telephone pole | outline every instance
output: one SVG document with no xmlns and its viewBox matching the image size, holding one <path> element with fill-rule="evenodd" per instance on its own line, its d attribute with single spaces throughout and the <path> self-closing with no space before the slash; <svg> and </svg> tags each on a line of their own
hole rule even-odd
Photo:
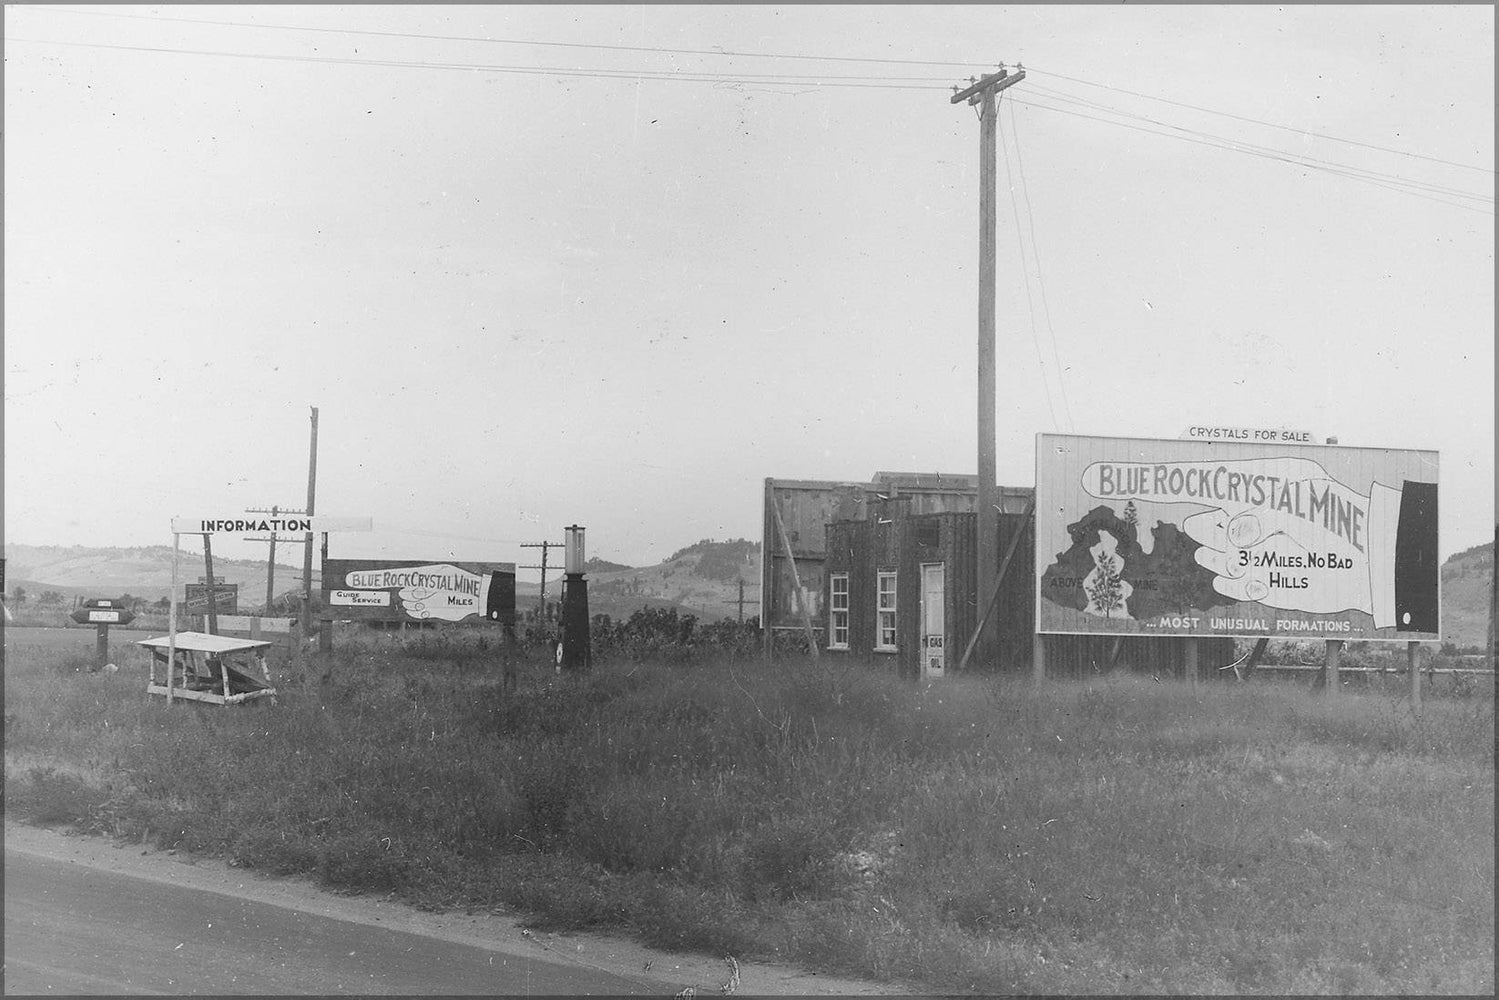
<svg viewBox="0 0 1499 1000">
<path fill-rule="evenodd" d="M 539 548 L 543 551 L 540 566 L 532 564 L 518 567 L 529 569 L 539 569 L 541 573 L 540 593 L 539 600 L 538 621 L 543 623 L 546 619 L 546 576 L 548 565 L 547 558 L 549 549 L 563 547 L 561 543 L 553 543 L 545 541 L 538 543 L 522 543 L 519 547 L 530 548 Z"/>
<path fill-rule="evenodd" d="M 746 600 L 744 595 L 745 587 L 745 582 L 741 578 L 738 582 L 738 596 L 737 600 L 727 600 L 722 603 L 735 603 L 738 607 L 738 622 L 743 624 L 744 618 L 744 606 L 746 603 L 753 604 L 759 604 L 759 599 L 752 599 Z"/>
<path fill-rule="evenodd" d="M 997 73 L 972 81 L 967 88 L 959 90 L 949 100 L 954 105 L 964 101 L 979 108 L 980 130 L 980 153 L 978 360 L 978 485 L 977 512 L 978 608 L 988 608 L 997 589 L 998 537 L 996 449 L 995 300 L 996 241 L 995 200 L 997 112 L 997 94 L 1025 78 L 1023 68 L 1012 75 L 1001 65 Z M 993 632 L 985 627 L 980 633 L 978 650 L 981 663 L 993 663 Z"/>
<path fill-rule="evenodd" d="M 313 555 L 313 532 L 309 531 L 305 534 L 304 552 L 302 609 L 301 620 L 301 637 L 303 642 L 307 641 L 311 634 L 312 605 L 311 592 L 311 582 Z M 311 430 L 310 453 L 306 514 L 310 517 L 314 514 L 317 455 L 318 423 L 318 407 L 311 407 Z"/>
<path fill-rule="evenodd" d="M 267 586 L 265 606 L 265 614 L 270 616 L 274 598 L 275 552 L 278 538 L 273 530 L 271 537 L 245 537 L 247 541 L 269 543 Z M 270 509 L 261 508 L 245 509 L 245 513 L 268 513 L 275 517 L 282 513 L 291 514 L 303 514 L 307 511 L 282 508 L 274 504 Z"/>
</svg>

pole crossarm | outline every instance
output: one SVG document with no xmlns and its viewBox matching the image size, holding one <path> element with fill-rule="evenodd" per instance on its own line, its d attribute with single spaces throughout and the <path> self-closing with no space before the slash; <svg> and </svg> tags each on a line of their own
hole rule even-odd
<svg viewBox="0 0 1499 1000">
<path fill-rule="evenodd" d="M 986 76 L 950 97 L 950 104 L 957 104 L 967 100 L 974 100 L 984 91 L 992 88 L 995 94 L 1025 79 L 1025 70 L 1019 67 L 1012 76 L 1007 69 L 1001 68 L 997 73 Z"/>
</svg>

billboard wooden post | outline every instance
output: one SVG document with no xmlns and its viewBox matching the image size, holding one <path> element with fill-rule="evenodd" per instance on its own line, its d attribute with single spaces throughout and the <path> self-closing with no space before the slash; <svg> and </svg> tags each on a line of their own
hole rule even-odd
<svg viewBox="0 0 1499 1000">
<path fill-rule="evenodd" d="M 332 639 L 332 624 L 331 609 L 325 606 L 320 619 L 319 642 L 319 654 L 331 654 L 333 648 Z M 328 532 L 321 532 L 321 562 L 320 576 L 326 572 L 326 566 L 328 558 Z"/>
<path fill-rule="evenodd" d="M 1409 677 L 1409 690 L 1411 706 L 1414 711 L 1419 714 L 1421 710 L 1421 698 L 1420 673 L 1418 667 L 1418 642 L 1412 641 L 1407 644 L 1407 666 Z"/>
<path fill-rule="evenodd" d="M 1045 667 L 1045 656 L 1044 635 L 1038 632 L 1033 634 L 1033 641 L 1032 652 L 1033 656 L 1032 671 L 1032 681 L 1038 684 L 1045 679 L 1046 672 Z"/>
<path fill-rule="evenodd" d="M 1199 642 L 1197 636 L 1189 636 L 1184 639 L 1184 668 L 1185 678 L 1190 687 L 1196 687 L 1199 680 Z"/>
<path fill-rule="evenodd" d="M 1343 640 L 1327 640 L 1325 658 L 1325 673 L 1326 692 L 1329 697 L 1336 697 L 1339 693 L 1339 667 L 1340 655 L 1343 644 Z"/>
<path fill-rule="evenodd" d="M 108 655 L 108 634 L 109 628 L 108 624 L 101 623 L 96 626 L 96 670 L 101 670 L 106 666 Z"/>
</svg>

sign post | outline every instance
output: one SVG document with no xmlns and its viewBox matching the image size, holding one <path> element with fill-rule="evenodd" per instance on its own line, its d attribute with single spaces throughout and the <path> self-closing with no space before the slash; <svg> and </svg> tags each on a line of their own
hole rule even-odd
<svg viewBox="0 0 1499 1000">
<path fill-rule="evenodd" d="M 174 520 L 173 533 L 172 581 L 169 612 L 169 637 L 166 666 L 166 695 L 168 706 L 174 704 L 173 673 L 176 661 L 177 605 L 178 579 L 180 544 L 180 533 L 177 529 Z"/>
<path fill-rule="evenodd" d="M 372 531 L 372 518 L 322 515 L 305 515 L 261 517 L 247 516 L 242 513 L 230 517 L 172 517 L 171 522 L 173 537 L 173 567 L 168 644 L 168 674 L 166 695 L 169 705 L 174 701 L 172 675 L 176 654 L 177 594 L 181 534 L 197 534 L 205 537 L 220 533 L 267 532 L 306 533 L 310 539 L 312 531 Z M 210 608 L 215 608 L 214 584 L 208 583 Z M 209 563 L 207 577 L 213 578 Z M 303 641 L 307 637 L 304 628 Z"/>
</svg>

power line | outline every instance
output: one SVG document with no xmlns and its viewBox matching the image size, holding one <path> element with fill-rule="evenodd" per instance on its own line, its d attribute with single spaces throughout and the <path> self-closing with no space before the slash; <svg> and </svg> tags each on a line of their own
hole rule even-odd
<svg viewBox="0 0 1499 1000">
<path fill-rule="evenodd" d="M 1202 112 L 1230 118 L 1248 123 L 1289 131 L 1298 134 L 1424 160 L 1492 174 L 1494 169 L 1459 162 L 1313 131 L 1227 112 L 1104 84 L 1097 83 L 1055 72 L 1027 67 L 1029 71 L 1088 86 L 1096 87 Z"/>
<path fill-rule="evenodd" d="M 988 61 L 931 60 L 736 51 L 723 49 L 696 49 L 567 42 L 362 29 L 275 24 L 103 11 L 89 11 L 55 7 L 44 7 L 50 12 L 87 16 L 270 30 L 510 45 L 586 49 L 592 50 L 703 56 L 948 67 L 988 68 Z M 1099 88 L 1292 133 L 1491 174 L 1495 169 L 1473 165 L 1287 125 L 1092 81 L 1048 70 L 1037 70 L 1032 67 L 1031 72 L 1087 86 Z"/>
<path fill-rule="evenodd" d="M 617 45 L 433 34 L 364 29 L 334 28 L 232 21 L 97 11 L 85 11 L 62 8 L 44 8 L 50 11 L 88 16 L 99 16 L 208 25 L 337 34 L 530 46 L 590 49 L 595 50 L 726 57 L 848 62 L 978 68 L 988 66 L 988 62 L 970 62 L 795 54 L 733 51 L 722 49 L 696 49 Z"/>
<path fill-rule="evenodd" d="M 1165 132 L 1043 104 L 1011 98 L 1018 104 L 1104 123 L 1149 134 L 1269 159 L 1367 182 L 1389 190 L 1414 196 L 1438 203 L 1490 215 L 1495 213 L 1476 206 L 1428 195 L 1409 187 L 1385 182 L 1359 172 L 1354 168 L 1336 168 L 1325 166 L 1296 157 L 1292 154 L 1261 152 L 1230 141 L 1211 141 Z M 1482 196 L 1466 195 L 1481 200 Z"/>
<path fill-rule="evenodd" d="M 937 84 L 854 82 L 862 80 L 900 79 L 875 77 L 814 77 L 789 74 L 726 74 L 649 70 L 585 70 L 560 67 L 532 67 L 497 64 L 466 64 L 397 60 L 354 59 L 341 57 L 288 55 L 80 42 L 16 37 L 9 37 L 7 41 L 85 48 L 303 63 L 495 73 L 629 80 L 646 79 L 679 82 L 863 88 L 913 90 L 946 90 L 950 88 Z"/>
<path fill-rule="evenodd" d="M 1282 150 L 1176 125 L 1133 112 L 1123 110 L 1042 87 L 1032 87 L 1032 91 L 1053 99 L 1128 118 L 1231 145 L 1238 148 L 1282 155 Z M 1415 180 L 1398 175 L 1305 155 L 1289 153 L 1304 164 L 1317 164 L 1355 172 L 1432 192 L 1490 202 L 1494 201 L 1492 196 L 1473 193 L 1460 188 Z"/>
<path fill-rule="evenodd" d="M 1031 330 L 1031 335 L 1042 377 L 1043 387 L 1054 430 L 1060 430 L 1051 394 L 1035 324 L 1034 308 L 1025 261 L 1024 244 L 1019 227 L 1020 219 L 1015 199 L 1013 179 L 1011 179 L 1008 152 L 1007 145 L 1004 149 L 1004 158 L 1008 190 L 1016 225 L 1015 229 L 1020 255 Z"/>
<path fill-rule="evenodd" d="M 1011 125 L 1010 136 L 1015 146 L 1018 172 L 1020 177 L 1022 192 L 1027 209 L 1027 222 L 1031 238 L 1032 255 L 1036 262 L 1037 280 L 1050 340 L 1064 411 L 1070 432 L 1075 433 L 1075 428 L 1065 387 L 1064 370 L 1058 355 L 1056 338 L 1049 310 L 1049 302 L 1046 294 L 1039 250 L 1034 231 L 1034 219 L 1024 174 L 1020 143 L 1012 102 L 1009 106 Z"/>
<path fill-rule="evenodd" d="M 881 77 L 822 78 L 773 75 L 754 77 L 743 74 L 723 75 L 644 70 L 584 70 L 559 67 L 527 67 L 497 64 L 459 64 L 412 61 L 359 59 L 325 56 L 301 56 L 79 42 L 11 37 L 10 41 L 73 47 L 303 63 L 518 74 L 601 79 L 641 80 L 645 79 L 695 83 L 862 88 L 905 90 L 950 90 L 938 84 L 858 82 Z M 1044 104 L 1011 98 L 1023 105 L 1157 135 L 1267 158 L 1355 179 L 1438 203 L 1493 215 L 1478 207 L 1420 193 L 1424 191 L 1493 203 L 1492 197 L 1281 151 L 1213 135 L 1058 94 L 1057 99 L 1095 107 L 1106 112 L 1131 117 L 1184 134 L 1176 135 Z"/>
</svg>

